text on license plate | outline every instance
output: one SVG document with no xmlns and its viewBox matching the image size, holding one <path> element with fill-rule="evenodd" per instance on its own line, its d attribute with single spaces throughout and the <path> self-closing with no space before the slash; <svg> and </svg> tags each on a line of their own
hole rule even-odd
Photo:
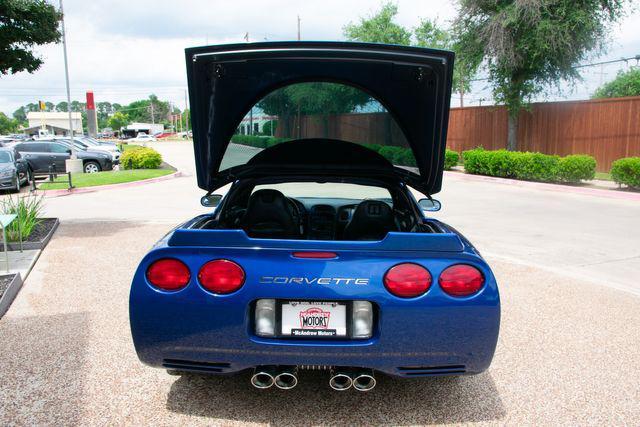
<svg viewBox="0 0 640 427">
<path fill-rule="evenodd" d="M 281 329 L 281 335 L 300 337 L 339 337 L 347 335 L 346 314 L 346 303 L 342 302 L 310 301 L 287 301 L 282 304 Z"/>
</svg>

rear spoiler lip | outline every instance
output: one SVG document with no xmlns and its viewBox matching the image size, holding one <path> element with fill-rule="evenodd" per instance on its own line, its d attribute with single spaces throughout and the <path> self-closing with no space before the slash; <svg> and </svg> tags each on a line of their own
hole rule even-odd
<svg viewBox="0 0 640 427">
<path fill-rule="evenodd" d="M 299 251 L 310 250 L 355 251 L 379 251 L 410 252 L 421 251 L 462 253 L 466 247 L 458 235 L 454 233 L 444 233 L 434 234 L 391 232 L 381 241 L 335 241 L 311 240 L 259 239 L 250 238 L 243 230 L 210 230 L 188 229 L 176 229 L 167 242 L 168 247 L 201 247 L 224 248 L 269 249 L 295 250 Z"/>
</svg>

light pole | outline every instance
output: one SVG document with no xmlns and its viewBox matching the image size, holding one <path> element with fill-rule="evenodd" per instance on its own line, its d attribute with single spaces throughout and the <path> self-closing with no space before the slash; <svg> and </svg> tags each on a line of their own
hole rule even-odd
<svg viewBox="0 0 640 427">
<path fill-rule="evenodd" d="M 66 41 L 66 36 L 63 6 L 63 1 L 59 0 L 60 7 L 62 31 L 65 73 L 68 110 L 70 145 L 71 155 L 65 162 L 66 170 L 72 173 L 83 173 L 82 159 L 77 159 L 74 143 L 74 133 L 71 106 L 70 87 L 69 80 L 68 65 Z"/>
</svg>

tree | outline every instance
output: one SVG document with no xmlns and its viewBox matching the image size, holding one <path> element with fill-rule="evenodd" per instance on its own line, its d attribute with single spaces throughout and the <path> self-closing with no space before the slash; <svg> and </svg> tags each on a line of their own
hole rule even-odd
<svg viewBox="0 0 640 427">
<path fill-rule="evenodd" d="M 43 0 L 0 0 L 0 74 L 16 73 L 22 71 L 34 72 L 42 65 L 43 60 L 35 55 L 32 50 L 35 46 L 59 42 L 61 35 L 58 28 L 58 23 L 61 19 L 61 15 L 54 6 Z"/>
<path fill-rule="evenodd" d="M 615 79 L 606 83 L 595 91 L 593 98 L 609 98 L 633 96 L 640 96 L 640 68 L 635 67 L 625 72 L 619 71 Z"/>
<path fill-rule="evenodd" d="M 465 57 L 485 60 L 495 100 L 505 104 L 508 110 L 508 150 L 517 150 L 517 132 L 518 116 L 522 108 L 526 106 L 532 97 L 540 93 L 547 87 L 565 80 L 571 81 L 579 78 L 578 72 L 574 67 L 591 53 L 600 51 L 604 45 L 610 26 L 622 16 L 625 0 L 585 0 L 577 2 L 573 0 L 513 0 L 497 1 L 475 0 L 459 0 L 459 9 L 455 24 L 462 53 Z"/>
<path fill-rule="evenodd" d="M 107 123 L 110 128 L 117 131 L 126 126 L 131 122 L 127 114 L 120 112 L 115 112 L 112 116 L 108 118 Z"/>
<path fill-rule="evenodd" d="M 45 102 L 45 110 L 50 112 L 55 110 L 55 105 L 51 102 L 47 102 L 49 101 Z"/>
<path fill-rule="evenodd" d="M 61 112 L 68 112 L 68 103 L 65 101 L 63 101 L 56 104 L 56 111 Z"/>
<path fill-rule="evenodd" d="M 13 118 L 19 122 L 20 123 L 26 123 L 27 119 L 27 112 L 24 106 L 21 106 L 13 112 Z"/>
<path fill-rule="evenodd" d="M 393 21 L 398 11 L 398 6 L 391 3 L 385 3 L 382 7 L 380 11 L 367 18 L 361 18 L 358 24 L 350 23 L 343 28 L 343 32 L 347 40 L 354 41 L 393 44 L 402 45 L 410 45 L 411 33 L 400 25 Z"/>
<path fill-rule="evenodd" d="M 440 27 L 435 20 L 426 19 L 422 19 L 420 25 L 414 29 L 415 46 L 425 47 L 437 49 L 452 50 L 457 53 L 453 74 L 453 91 L 461 94 L 461 105 L 463 95 L 471 90 L 471 81 L 475 75 L 479 64 L 479 61 L 468 58 L 460 54 L 458 43 L 453 34 L 449 31 Z"/>
<path fill-rule="evenodd" d="M 4 134 L 13 133 L 18 130 L 19 123 L 17 120 L 7 117 L 5 113 L 0 112 L 0 134 Z"/>
<path fill-rule="evenodd" d="M 159 100 L 156 95 L 152 94 L 148 99 L 135 101 L 123 108 L 127 113 L 127 114 L 133 122 L 156 123 L 166 120 L 169 114 L 169 102 Z"/>
<path fill-rule="evenodd" d="M 385 3 L 378 12 L 367 18 L 362 18 L 358 24 L 349 24 L 344 29 L 344 36 L 349 40 L 354 41 L 408 45 L 438 49 L 454 50 L 458 54 L 457 40 L 450 31 L 438 25 L 435 20 L 427 19 L 422 19 L 419 25 L 413 29 L 413 33 L 394 22 L 398 9 L 396 5 L 389 3 Z M 458 55 L 456 58 L 453 75 L 453 91 L 463 94 L 470 91 L 470 83 L 477 70 L 479 61 L 473 61 Z"/>
<path fill-rule="evenodd" d="M 281 136 L 293 137 L 291 130 L 291 117 L 307 115 L 322 115 L 325 136 L 328 134 L 328 115 L 353 112 L 358 107 L 364 105 L 373 100 L 368 94 L 356 88 L 342 84 L 319 82 L 310 82 L 290 85 L 274 91 L 257 103 L 258 108 L 262 109 L 266 114 L 278 116 L 279 122 L 285 126 L 281 131 Z"/>
</svg>

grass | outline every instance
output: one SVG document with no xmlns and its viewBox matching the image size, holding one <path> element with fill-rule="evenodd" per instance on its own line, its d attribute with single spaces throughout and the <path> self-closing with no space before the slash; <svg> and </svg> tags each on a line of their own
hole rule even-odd
<svg viewBox="0 0 640 427">
<path fill-rule="evenodd" d="M 167 175 L 174 172 L 174 170 L 168 169 L 138 169 L 134 170 L 108 171 L 89 174 L 77 174 L 72 177 L 73 186 L 78 188 L 123 183 L 130 182 L 153 178 Z M 68 188 L 68 184 L 66 180 L 66 175 L 60 175 L 56 181 L 52 182 L 45 182 L 39 185 L 39 189 L 43 190 L 62 189 Z"/>
<path fill-rule="evenodd" d="M 140 148 L 141 146 L 133 144 L 119 144 L 120 148 L 121 147 L 122 152 L 134 149 Z"/>
<path fill-rule="evenodd" d="M 599 180 L 603 180 L 612 181 L 612 178 L 610 173 L 604 172 L 596 172 L 595 177 L 595 179 Z"/>
</svg>

